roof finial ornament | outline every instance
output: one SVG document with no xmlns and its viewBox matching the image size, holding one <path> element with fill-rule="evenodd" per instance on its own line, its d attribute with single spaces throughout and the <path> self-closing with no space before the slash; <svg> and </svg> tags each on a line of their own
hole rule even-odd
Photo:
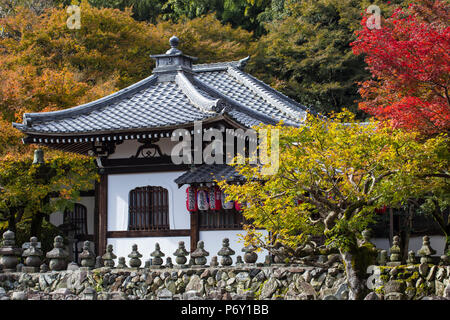
<svg viewBox="0 0 450 320">
<path fill-rule="evenodd" d="M 179 38 L 175 36 L 172 36 L 169 41 L 171 48 L 165 53 L 168 54 L 175 54 L 180 53 L 182 52 L 178 49 L 177 48 L 179 44 Z"/>
</svg>

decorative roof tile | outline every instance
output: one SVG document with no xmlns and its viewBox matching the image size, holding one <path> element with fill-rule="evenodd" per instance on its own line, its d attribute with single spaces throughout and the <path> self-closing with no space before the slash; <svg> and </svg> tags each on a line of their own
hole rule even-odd
<svg viewBox="0 0 450 320">
<path fill-rule="evenodd" d="M 282 120 L 287 125 L 299 126 L 303 122 L 308 109 L 273 89 L 241 70 L 249 58 L 236 61 L 208 64 L 192 65 L 193 58 L 182 54 L 171 41 L 171 46 L 177 52 L 153 56 L 158 62 L 153 75 L 135 84 L 106 97 L 80 106 L 53 112 L 24 114 L 23 124 L 14 123 L 13 126 L 30 135 L 74 136 L 108 134 L 119 132 L 132 132 L 140 130 L 174 127 L 221 116 L 227 116 L 243 126 L 249 127 L 263 123 L 274 124 Z"/>
</svg>

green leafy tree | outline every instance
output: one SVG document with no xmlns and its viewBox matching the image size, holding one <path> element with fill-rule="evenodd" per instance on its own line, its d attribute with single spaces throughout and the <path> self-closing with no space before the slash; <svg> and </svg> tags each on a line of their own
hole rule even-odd
<svg viewBox="0 0 450 320">
<path fill-rule="evenodd" d="M 80 191 L 92 189 L 97 178 L 95 162 L 88 157 L 73 155 L 69 157 L 53 157 L 46 161 L 33 163 L 33 159 L 27 158 L 18 159 L 11 156 L 4 158 L 0 163 L 0 229 L 16 231 L 16 225 L 24 221 L 29 221 L 30 229 L 30 235 L 41 238 L 42 225 L 44 219 L 48 220 L 49 215 L 57 210 L 69 209 L 79 198 Z M 56 194 L 60 196 L 54 201 L 50 201 L 51 196 Z"/>
<path fill-rule="evenodd" d="M 448 169 L 450 156 L 444 159 L 439 154 L 447 152 L 448 137 L 442 135 L 424 142 L 417 141 L 418 133 L 406 132 L 375 122 L 362 124 L 355 122 L 353 114 L 343 113 L 328 119 L 309 117 L 305 126 L 299 128 L 263 126 L 258 129 L 279 130 L 279 150 L 269 150 L 279 154 L 279 169 L 275 174 L 264 176 L 260 168 L 249 163 L 236 164 L 236 168 L 246 179 L 246 183 L 240 185 L 223 182 L 219 183 L 231 199 L 251 205 L 242 207 L 244 216 L 251 221 L 245 240 L 277 253 L 272 244 L 277 242 L 283 245 L 286 258 L 297 262 L 304 253 L 303 245 L 313 245 L 308 239 L 309 235 L 326 236 L 326 246 L 315 248 L 323 254 L 337 249 L 345 266 L 352 299 L 363 299 L 366 292 L 364 279 L 368 265 L 373 264 L 376 253 L 374 246 L 361 240 L 361 233 L 373 221 L 375 209 L 384 205 L 395 206 L 432 190 L 448 186 L 448 175 L 439 176 Z M 254 230 L 262 228 L 267 229 L 271 237 L 264 237 Z"/>
<path fill-rule="evenodd" d="M 124 10 L 131 7 L 133 12 L 132 17 L 139 21 L 147 21 L 153 23 L 157 23 L 158 18 L 163 11 L 162 9 L 165 4 L 168 0 L 89 0 L 89 3 L 94 6 L 100 8 L 110 8 Z"/>
<path fill-rule="evenodd" d="M 259 14 L 263 12 L 270 3 L 270 0 L 169 0 L 164 4 L 162 18 L 176 21 L 181 18 L 186 18 L 191 19 L 203 16 L 210 13 L 215 13 L 217 19 L 224 24 L 229 23 L 235 28 L 239 27 L 253 32 L 258 36 L 264 32 L 263 26 L 258 19 Z"/>
<path fill-rule="evenodd" d="M 356 39 L 354 32 L 360 28 L 361 15 L 370 5 L 371 1 L 341 0 L 285 0 L 283 4 L 283 9 L 278 9 L 277 18 L 265 25 L 268 32 L 256 44 L 256 56 L 250 63 L 251 71 L 259 77 L 298 101 L 310 106 L 323 113 L 338 112 L 344 107 L 350 109 L 361 118 L 365 115 L 358 110 L 357 103 L 359 96 L 357 83 L 365 80 L 370 77 L 363 57 L 353 55 L 350 43 Z M 395 1 L 388 5 L 380 2 L 382 16 L 388 13 Z"/>
</svg>

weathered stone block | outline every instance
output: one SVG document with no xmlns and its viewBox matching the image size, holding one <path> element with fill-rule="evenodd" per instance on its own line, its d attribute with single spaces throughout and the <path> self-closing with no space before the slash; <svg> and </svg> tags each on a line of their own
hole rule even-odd
<svg viewBox="0 0 450 320">
<path fill-rule="evenodd" d="M 368 294 L 364 299 L 365 300 L 381 300 L 378 294 L 374 292 L 372 292 Z"/>
<path fill-rule="evenodd" d="M 270 277 L 263 285 L 261 290 L 260 299 L 265 299 L 269 298 L 275 293 L 279 286 L 279 282 L 276 278 Z"/>
</svg>

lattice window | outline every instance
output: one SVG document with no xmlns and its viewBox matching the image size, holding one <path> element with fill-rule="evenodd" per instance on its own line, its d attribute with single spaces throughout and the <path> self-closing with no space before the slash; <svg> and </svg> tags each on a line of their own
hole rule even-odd
<svg viewBox="0 0 450 320">
<path fill-rule="evenodd" d="M 168 195 L 168 191 L 164 188 L 156 186 L 137 187 L 129 192 L 129 221 L 128 230 L 165 230 L 169 229 L 169 216 Z"/>
<path fill-rule="evenodd" d="M 75 228 L 75 236 L 77 237 L 84 236 L 88 234 L 87 229 L 87 210 L 85 206 L 81 204 L 77 203 L 76 203 L 74 207 L 73 211 L 67 210 L 64 213 L 64 221 L 68 221 L 67 222 L 72 224 Z"/>
<path fill-rule="evenodd" d="M 245 221 L 243 216 L 241 212 L 234 209 L 228 210 L 221 209 L 217 211 L 212 210 L 204 211 L 199 211 L 199 227 L 201 230 L 230 229 L 241 229 Z"/>
</svg>

